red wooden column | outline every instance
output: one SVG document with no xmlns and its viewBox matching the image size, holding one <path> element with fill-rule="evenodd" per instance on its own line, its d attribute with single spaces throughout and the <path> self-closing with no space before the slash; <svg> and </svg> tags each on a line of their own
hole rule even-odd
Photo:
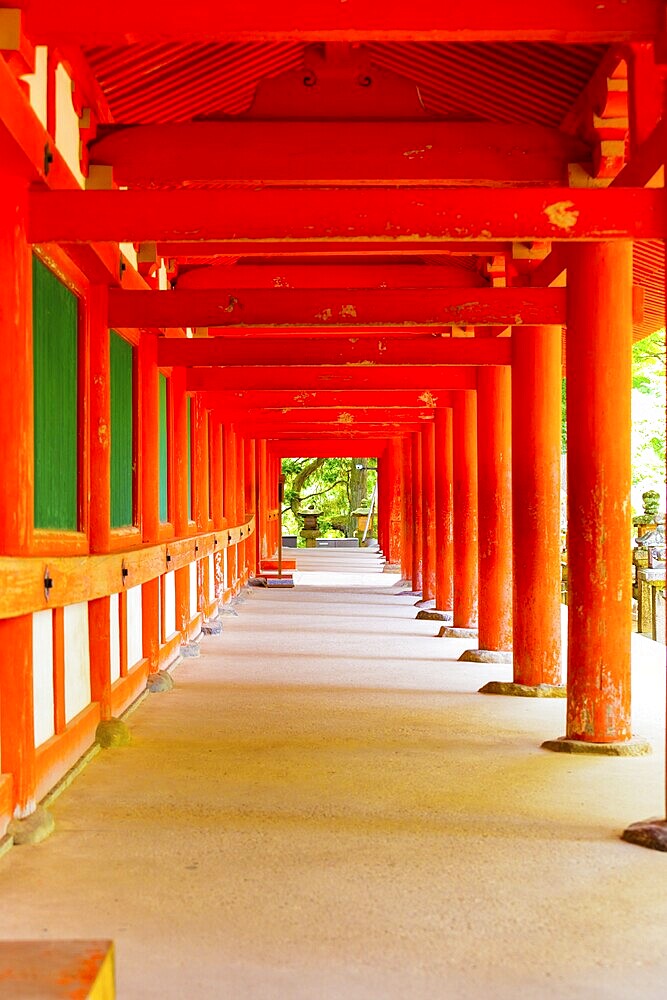
<svg viewBox="0 0 667 1000">
<path fill-rule="evenodd" d="M 236 451 L 236 434 L 231 424 L 226 423 L 224 427 L 224 513 L 228 526 L 234 526 L 238 523 L 237 512 Z M 227 588 L 233 590 L 237 580 L 237 570 L 236 547 L 228 546 L 227 551 Z"/>
<path fill-rule="evenodd" d="M 209 495 L 209 458 L 208 435 L 208 414 L 199 397 L 194 395 L 191 402 L 194 445 L 192 450 L 194 457 L 192 483 L 194 519 L 199 533 L 208 530 L 210 504 Z"/>
<path fill-rule="evenodd" d="M 478 467 L 477 444 L 477 393 L 473 390 L 464 390 L 454 395 L 452 436 L 453 440 L 453 570 L 454 578 L 453 615 L 453 627 L 468 630 L 475 628 L 478 622 Z"/>
<path fill-rule="evenodd" d="M 140 501 L 142 540 L 148 544 L 157 544 L 159 537 L 159 384 L 157 362 L 157 334 L 142 332 L 137 355 L 141 445 L 140 464 Z M 143 655 L 149 660 L 149 672 L 154 673 L 158 668 L 160 639 L 159 632 L 159 577 L 142 584 L 142 639 Z"/>
<path fill-rule="evenodd" d="M 561 344 L 562 330 L 559 326 L 514 327 L 512 338 L 512 469 L 514 542 L 513 663 L 513 683 L 492 682 L 481 689 L 488 693 L 534 695 L 537 685 L 543 694 L 566 695 L 561 683 L 560 561 L 560 500 Z"/>
<path fill-rule="evenodd" d="M 174 499 L 173 508 L 173 518 L 176 538 L 187 536 L 189 524 L 188 497 L 188 441 L 186 379 L 186 373 L 184 367 L 173 368 L 171 380 L 173 439 L 173 471 L 172 478 Z M 183 642 L 187 642 L 190 617 L 190 582 L 189 567 L 186 566 L 175 570 L 176 627 L 181 633 Z"/>
<path fill-rule="evenodd" d="M 453 580 L 453 454 L 452 409 L 445 407 L 437 407 L 435 413 L 435 472 L 436 542 L 437 557 L 436 574 L 436 608 L 442 611 L 451 611 L 454 603 Z"/>
<path fill-rule="evenodd" d="M 245 523 L 245 438 L 240 435 L 237 438 L 237 473 L 236 480 L 237 502 L 237 516 L 239 525 Z M 245 582 L 246 570 L 245 541 L 243 538 L 237 545 L 237 561 L 239 581 L 239 586 Z"/>
<path fill-rule="evenodd" d="M 211 510 L 214 530 L 219 530 L 223 523 L 223 464 L 222 423 L 212 415 L 210 427 L 210 439 L 209 445 L 210 453 L 210 482 Z"/>
<path fill-rule="evenodd" d="M 246 441 L 245 452 L 245 507 L 248 517 L 255 515 L 255 531 L 257 531 L 256 502 L 256 462 L 257 440 L 249 437 Z M 249 574 L 251 577 L 255 576 L 257 568 L 256 549 L 256 538 L 251 538 L 246 544 L 246 556 Z"/>
<path fill-rule="evenodd" d="M 433 421 L 425 425 L 420 433 L 421 439 L 422 472 L 422 600 L 418 605 L 436 600 L 436 564 L 437 552 L 436 529 L 436 468 L 435 425 Z"/>
<path fill-rule="evenodd" d="M 387 465 L 386 455 L 389 445 L 387 445 L 382 455 L 378 456 L 377 465 L 377 539 L 380 550 L 386 555 L 388 544 L 387 540 L 388 532 L 388 508 L 387 479 L 386 475 Z"/>
<path fill-rule="evenodd" d="M 110 452 L 111 444 L 110 357 L 110 338 L 107 319 L 108 311 L 108 286 L 92 285 L 87 294 L 86 311 L 89 328 L 90 360 L 89 385 L 90 429 L 90 482 L 89 541 L 91 553 L 106 553 L 110 547 L 111 474 Z M 100 704 L 101 725 L 111 720 L 110 597 L 104 596 L 88 602 L 91 700 Z"/>
<path fill-rule="evenodd" d="M 256 447 L 256 555 L 258 568 L 261 561 L 267 554 L 267 508 L 268 504 L 266 492 L 267 443 L 265 439 L 258 439 Z"/>
<path fill-rule="evenodd" d="M 422 444 L 420 432 L 412 432 L 410 437 L 411 443 L 412 533 L 412 589 L 417 592 L 422 592 L 423 580 L 422 574 L 423 566 L 423 494 L 422 471 Z"/>
<path fill-rule="evenodd" d="M 411 580 L 412 574 L 412 554 L 413 538 L 412 515 L 412 459 L 411 442 L 409 436 L 401 439 L 400 451 L 401 503 L 401 573 L 404 580 Z"/>
<path fill-rule="evenodd" d="M 396 565 L 401 563 L 401 540 L 402 536 L 401 525 L 402 490 L 401 467 L 401 442 L 399 438 L 392 438 L 389 443 L 386 454 L 387 462 L 386 467 L 387 489 L 388 498 L 387 502 L 389 509 L 387 546 L 386 557 L 389 564 Z"/>
<path fill-rule="evenodd" d="M 505 662 L 511 660 L 512 634 L 512 502 L 511 479 L 511 372 L 509 367 L 487 366 L 478 369 L 478 517 L 479 575 L 478 649 L 466 651 L 459 659 L 480 662 Z"/>
<path fill-rule="evenodd" d="M 4 555 L 28 555 L 34 516 L 33 395 L 32 320 L 32 255 L 25 238 L 27 210 L 27 184 L 0 173 L 0 271 L 6 278 L 0 282 L 0 325 L 5 346 L 0 352 L 0 381 L 3 397 L 0 413 L 0 480 L 4 494 L 0 509 L 0 552 Z M 1 764 L 0 789 L 3 805 L 7 803 L 18 818 L 34 812 L 36 780 L 33 713 L 32 614 L 0 621 L 0 642 L 4 653 L 0 658 L 0 758 Z M 7 816 L 1 815 L 2 833 Z M 0 158 L 5 154 L 0 143 Z"/>
<path fill-rule="evenodd" d="M 567 363 L 568 485 L 568 692 L 566 737 L 545 744 L 548 748 L 568 751 L 584 749 L 599 753 L 640 752 L 649 748 L 644 741 L 631 741 L 630 687 L 631 613 L 630 551 L 632 296 L 632 245 L 626 242 L 575 245 L 570 251 L 568 264 Z"/>
</svg>

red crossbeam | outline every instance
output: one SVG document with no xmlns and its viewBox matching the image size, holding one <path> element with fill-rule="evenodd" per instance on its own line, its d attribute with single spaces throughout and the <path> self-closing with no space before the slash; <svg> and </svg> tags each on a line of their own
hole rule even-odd
<svg viewBox="0 0 667 1000">
<path fill-rule="evenodd" d="M 177 291 L 196 289 L 216 289 L 233 291 L 243 289 L 362 289 L 488 287 L 487 281 L 477 272 L 446 264 L 435 266 L 407 264 L 372 265 L 340 264 L 331 263 L 298 265 L 272 261 L 262 265 L 217 265 L 192 269 L 178 274 Z"/>
<path fill-rule="evenodd" d="M 284 457 L 353 457 L 350 447 L 351 439 L 339 441 L 335 439 L 312 436 L 308 436 L 269 440 L 268 446 L 271 453 Z M 363 457 L 377 457 L 384 453 L 389 437 L 377 439 L 368 438 L 356 439 L 364 445 Z"/>
<path fill-rule="evenodd" d="M 482 0 L 474 5 L 467 0 L 411 0 L 359 0 L 341 5 L 340 0 L 292 0 L 279 4 L 265 0 L 221 4 L 210 0 L 189 0 L 186 9 L 180 0 L 140 3 L 135 0 L 116 0 L 114 4 L 94 3 L 86 0 L 29 0 L 25 24 L 32 40 L 40 42 L 100 45 L 136 41 L 183 41 L 187 39 L 205 41 L 392 41 L 544 41 L 573 43 L 616 42 L 652 39 L 664 25 L 659 19 L 665 10 L 660 0 L 605 0 L 552 0 L 547 4 L 527 3 L 523 0 Z M 13 5 L 13 0 L 3 0 L 3 5 Z"/>
<path fill-rule="evenodd" d="M 222 391 L 226 390 L 307 392 L 317 390 L 347 392 L 351 390 L 366 391 L 370 389 L 395 391 L 412 389 L 419 392 L 467 389 L 475 389 L 477 384 L 475 368 L 438 365 L 423 367 L 415 365 L 399 367 L 390 365 L 378 367 L 359 365 L 307 367 L 299 365 L 281 366 L 230 367 L 195 367 L 187 370 L 187 391 Z"/>
<path fill-rule="evenodd" d="M 356 239 L 393 243 L 423 241 L 425 253 L 431 240 L 594 240 L 624 238 L 661 238 L 664 234 L 664 190 L 610 188 L 599 190 L 558 188 L 481 189 L 475 188 L 413 189 L 303 189 L 221 190 L 31 192 L 29 236 L 31 243 L 108 241 L 125 242 L 173 240 L 201 245 L 207 240 L 247 241 L 272 239 L 309 241 L 325 247 L 328 240 L 344 241 L 353 246 Z"/>
<path fill-rule="evenodd" d="M 360 408 L 367 410 L 416 409 L 437 406 L 451 406 L 453 392 L 446 390 L 394 390 L 352 389 L 345 391 L 319 390 L 310 391 L 252 390 L 235 392 L 214 390 L 201 393 L 201 397 L 206 408 L 217 408 L 232 411 L 248 412 L 259 409 L 269 414 L 274 410 L 282 412 L 306 412 L 315 414 L 319 411 L 334 408 L 353 411 Z"/>
<path fill-rule="evenodd" d="M 393 425 L 422 423 L 434 420 L 434 408 L 426 408 L 423 404 L 421 408 L 411 408 L 389 407 L 383 410 L 343 406 L 339 407 L 310 409 L 302 408 L 283 411 L 274 409 L 238 409 L 229 416 L 236 422 L 257 425 L 265 424 L 285 429 L 299 425 L 313 426 L 327 423 L 336 426 L 349 427 L 370 424 L 383 425 L 388 422 Z"/>
<path fill-rule="evenodd" d="M 352 342 L 348 339 L 325 338 L 301 340 L 288 351 L 282 343 L 270 338 L 225 338 L 197 339 L 161 338 L 158 343 L 158 363 L 162 366 L 181 366 L 191 367 L 211 365 L 238 366 L 270 366 L 287 365 L 291 362 L 300 365 L 358 365 L 362 366 L 377 365 L 503 365 L 511 363 L 511 339 L 462 339 L 425 336 L 408 339 L 391 338 L 374 340 L 366 338 Z"/>
<path fill-rule="evenodd" d="M 326 327 L 451 325 L 504 326 L 512 324 L 555 325 L 565 323 L 566 293 L 560 288 L 487 288 L 473 289 L 373 289 L 337 290 L 297 289 L 217 290 L 197 289 L 177 291 L 110 291 L 108 320 L 111 327 L 145 327 L 149 328 L 267 326 L 279 327 L 318 326 Z"/>
<path fill-rule="evenodd" d="M 426 252 L 430 255 L 467 256 L 471 255 L 494 256 L 512 253 L 512 243 L 507 241 L 451 241 L 431 240 L 426 251 L 420 242 L 411 243 L 406 241 L 389 243 L 383 238 L 379 237 L 375 239 L 358 239 L 351 243 L 340 240 L 329 240 L 325 243 L 310 241 L 255 240 L 241 244 L 234 241 L 208 241 L 200 247 L 193 242 L 156 242 L 156 252 L 159 257 L 197 260 L 202 256 L 241 256 L 253 258 L 277 258 L 289 260 L 293 258 L 315 257 L 334 261 L 341 257 L 349 258 L 352 253 L 356 257 L 383 255 L 420 257 Z M 540 259 L 545 255 L 541 251 Z"/>
<path fill-rule="evenodd" d="M 128 186 L 179 183 L 186 180 L 275 185 L 437 185 L 495 181 L 501 183 L 564 184 L 569 163 L 591 161 L 591 150 L 586 144 L 558 130 L 530 124 L 509 125 L 448 122 L 344 122 L 234 121 L 136 126 L 108 126 L 91 146 L 90 162 L 113 166 L 115 182 Z"/>
</svg>

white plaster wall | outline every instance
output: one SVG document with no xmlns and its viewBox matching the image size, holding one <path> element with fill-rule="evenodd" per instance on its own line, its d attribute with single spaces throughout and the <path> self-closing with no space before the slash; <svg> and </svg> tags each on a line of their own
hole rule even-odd
<svg viewBox="0 0 667 1000">
<path fill-rule="evenodd" d="M 33 705 L 34 727 L 34 745 L 37 747 L 54 735 L 54 696 L 53 673 L 53 631 L 52 612 L 47 610 L 32 614 L 33 661 Z"/>
<path fill-rule="evenodd" d="M 174 572 L 172 571 L 164 575 L 163 579 L 163 583 L 165 590 L 165 634 L 167 638 L 173 635 L 176 630 L 175 601 L 175 589 Z"/>
<path fill-rule="evenodd" d="M 142 608 L 141 585 L 128 589 L 127 596 L 127 637 L 128 645 L 127 656 L 128 670 L 136 665 L 142 658 Z"/>
<path fill-rule="evenodd" d="M 56 146 L 79 183 L 83 186 L 84 179 L 80 169 L 79 154 L 80 137 L 79 132 L 79 120 L 72 103 L 72 81 L 64 66 L 59 65 L 56 70 Z"/>
<path fill-rule="evenodd" d="M 228 558 L 229 550 L 230 549 L 226 548 L 223 553 L 223 589 L 226 590 L 228 586 L 229 575 L 228 570 Z"/>
<path fill-rule="evenodd" d="M 208 597 L 209 601 L 213 601 L 215 597 L 215 569 L 214 556 L 210 555 L 208 558 L 208 580 L 209 578 Z"/>
<path fill-rule="evenodd" d="M 68 723 L 91 702 L 89 637 L 88 628 L 88 607 L 87 602 L 64 607 L 65 673 L 65 719 Z"/>
<path fill-rule="evenodd" d="M 47 118 L 47 70 L 48 50 L 46 46 L 35 46 L 35 73 L 27 74 L 21 78 L 28 83 L 30 96 L 30 103 L 42 125 L 46 128 Z"/>
<path fill-rule="evenodd" d="M 190 582 L 190 614 L 191 620 L 197 613 L 197 563 L 196 561 L 189 564 Z"/>
<path fill-rule="evenodd" d="M 112 683 L 119 679 L 120 675 L 120 633 L 119 610 L 119 601 L 118 594 L 112 594 L 110 597 L 110 674 Z"/>
</svg>

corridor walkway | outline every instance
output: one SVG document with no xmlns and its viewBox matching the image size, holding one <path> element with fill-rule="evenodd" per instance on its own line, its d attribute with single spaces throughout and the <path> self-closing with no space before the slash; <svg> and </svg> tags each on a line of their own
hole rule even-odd
<svg viewBox="0 0 667 1000">
<path fill-rule="evenodd" d="M 203 639 L 201 657 L 177 665 L 174 692 L 151 696 L 130 717 L 133 747 L 101 753 L 53 806 L 58 829 L 49 840 L 35 848 L 15 848 L 0 860 L 0 937 L 109 937 L 116 941 L 119 996 L 123 1000 L 210 998 L 214 1000 L 420 1000 L 464 998 L 602 1000 L 664 997 L 667 974 L 667 857 L 622 843 L 617 836 L 628 823 L 661 812 L 660 707 L 665 700 L 661 649 L 636 636 L 635 729 L 653 740 L 656 753 L 637 760 L 559 756 L 539 749 L 540 740 L 564 732 L 564 701 L 490 698 L 475 693 L 485 680 L 509 677 L 509 668 L 455 662 L 466 642 L 434 638 L 436 623 L 414 620 L 414 600 L 377 573 L 375 587 L 321 588 L 305 585 L 290 591 L 252 591 L 233 617 L 225 614 L 223 635 Z"/>
</svg>

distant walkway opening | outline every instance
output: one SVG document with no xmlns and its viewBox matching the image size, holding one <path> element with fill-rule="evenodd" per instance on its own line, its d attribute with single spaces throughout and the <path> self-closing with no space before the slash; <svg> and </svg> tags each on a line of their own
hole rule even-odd
<svg viewBox="0 0 667 1000">
<path fill-rule="evenodd" d="M 298 549 L 296 553 L 297 569 L 294 575 L 294 583 L 298 586 L 336 588 L 363 587 L 376 587 L 391 588 L 400 582 L 400 574 L 384 572 L 386 561 L 384 556 L 377 548 L 341 549 L 318 548 L 313 549 Z"/>
</svg>

